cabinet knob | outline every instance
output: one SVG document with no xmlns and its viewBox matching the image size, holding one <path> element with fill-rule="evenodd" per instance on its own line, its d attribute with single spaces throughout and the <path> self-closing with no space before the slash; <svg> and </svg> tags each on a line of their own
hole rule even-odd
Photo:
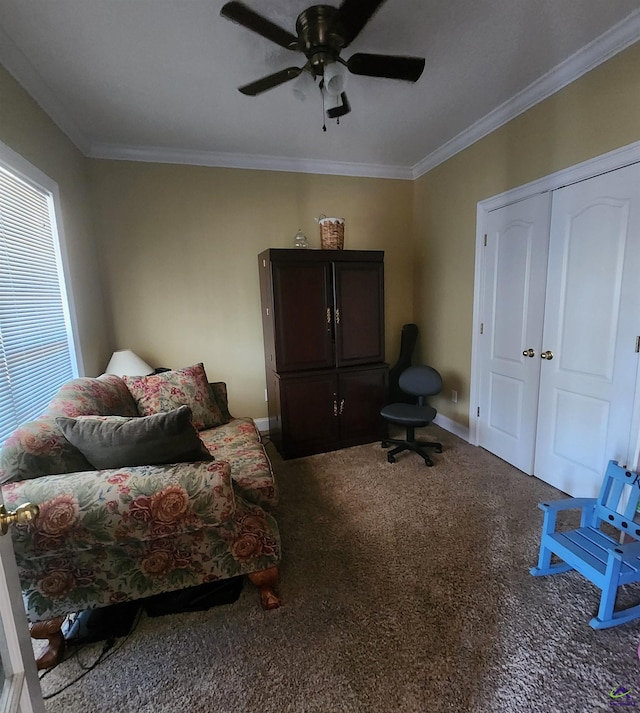
<svg viewBox="0 0 640 713">
<path fill-rule="evenodd" d="M 339 416 L 338 415 L 338 407 L 337 402 L 335 399 L 333 402 L 333 412 L 335 417 Z"/>
</svg>

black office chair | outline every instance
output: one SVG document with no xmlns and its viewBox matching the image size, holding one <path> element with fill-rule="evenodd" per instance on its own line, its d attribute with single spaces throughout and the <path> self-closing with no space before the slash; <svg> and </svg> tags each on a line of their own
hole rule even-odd
<svg viewBox="0 0 640 713">
<path fill-rule="evenodd" d="M 442 453 L 442 444 L 435 442 L 417 441 L 415 437 L 415 428 L 428 426 L 434 419 L 438 412 L 426 402 L 426 397 L 438 394 L 442 387 L 442 378 L 436 370 L 428 366 L 412 366 L 405 370 L 399 377 L 399 386 L 405 392 L 418 397 L 418 404 L 398 403 L 392 403 L 382 408 L 380 414 L 388 422 L 406 427 L 406 440 L 386 438 L 382 441 L 382 447 L 386 448 L 392 445 L 398 446 L 387 453 L 387 460 L 391 463 L 395 463 L 395 456 L 402 451 L 408 450 L 418 453 L 429 467 L 433 466 L 433 462 L 425 449 L 432 448 L 438 453 Z"/>
</svg>

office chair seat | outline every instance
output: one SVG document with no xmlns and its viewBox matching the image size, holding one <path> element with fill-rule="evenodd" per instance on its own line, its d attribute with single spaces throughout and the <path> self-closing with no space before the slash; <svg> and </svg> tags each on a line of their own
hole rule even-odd
<svg viewBox="0 0 640 713">
<path fill-rule="evenodd" d="M 415 437 L 415 428 L 427 426 L 432 423 L 438 412 L 426 402 L 426 397 L 440 393 L 442 386 L 442 380 L 440 375 L 433 367 L 423 366 L 414 366 L 403 371 L 399 378 L 399 385 L 402 391 L 418 397 L 418 404 L 394 403 L 384 406 L 379 413 L 389 423 L 397 424 L 405 427 L 407 432 L 406 439 L 398 439 L 386 438 L 382 440 L 381 447 L 386 448 L 393 444 L 397 447 L 387 453 L 387 461 L 394 464 L 396 455 L 401 452 L 407 450 L 417 453 L 424 459 L 426 465 L 430 467 L 434 465 L 426 449 L 431 447 L 438 453 L 442 453 L 442 444 L 437 442 L 418 441 Z"/>
<path fill-rule="evenodd" d="M 412 425 L 415 427 L 426 426 L 430 424 L 437 414 L 437 410 L 428 405 L 422 406 L 403 403 L 396 403 L 385 406 L 381 411 L 381 415 L 388 421 L 401 425 Z"/>
</svg>

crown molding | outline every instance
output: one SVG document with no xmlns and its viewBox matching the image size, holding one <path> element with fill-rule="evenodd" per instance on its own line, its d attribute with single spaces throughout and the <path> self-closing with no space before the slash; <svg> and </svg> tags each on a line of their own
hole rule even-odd
<svg viewBox="0 0 640 713">
<path fill-rule="evenodd" d="M 138 147 L 132 146 L 98 143 L 93 143 L 87 153 L 90 158 L 203 166 L 214 167 L 321 174 L 408 180 L 413 180 L 411 167 L 391 166 L 376 164 L 339 162 L 308 159 L 287 158 L 264 155 L 256 155 L 143 146 Z"/>
<path fill-rule="evenodd" d="M 640 8 L 609 30 L 575 53 L 534 82 L 414 165 L 412 169 L 412 178 L 418 178 L 526 111 L 633 44 L 640 39 Z"/>
<path fill-rule="evenodd" d="M 81 152 L 86 155 L 90 145 L 88 138 L 65 108 L 63 104 L 47 84 L 29 60 L 0 26 L 0 63 L 16 80 Z"/>
<path fill-rule="evenodd" d="M 483 214 L 526 199 L 536 194 L 555 190 L 640 162 L 640 140 L 569 167 L 483 200 L 478 203 L 478 207 Z"/>
</svg>

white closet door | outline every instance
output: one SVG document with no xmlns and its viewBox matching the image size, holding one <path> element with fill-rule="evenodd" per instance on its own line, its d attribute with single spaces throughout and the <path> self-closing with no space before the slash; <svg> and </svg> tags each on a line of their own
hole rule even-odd
<svg viewBox="0 0 640 713">
<path fill-rule="evenodd" d="M 572 496 L 593 496 L 598 493 L 607 461 L 614 458 L 626 464 L 629 456 L 632 418 L 637 371 L 636 337 L 640 332 L 640 165 L 633 165 L 554 191 L 553 199 L 542 353 L 540 391 L 536 440 L 535 475 Z"/>
<path fill-rule="evenodd" d="M 480 397 L 479 444 L 529 474 L 533 473 L 540 370 L 540 349 L 542 337 L 549 234 L 550 193 L 544 193 L 491 212 L 488 217 L 486 245 L 484 249 L 483 287 L 482 292 L 483 333 L 480 342 L 481 376 Z"/>
</svg>

